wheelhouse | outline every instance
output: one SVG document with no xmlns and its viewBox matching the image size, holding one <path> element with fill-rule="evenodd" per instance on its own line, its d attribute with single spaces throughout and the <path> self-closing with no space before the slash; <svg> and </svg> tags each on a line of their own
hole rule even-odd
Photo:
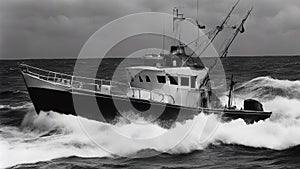
<svg viewBox="0 0 300 169">
<path fill-rule="evenodd" d="M 205 80 L 208 75 L 208 69 L 195 69 L 188 67 L 159 67 L 141 66 L 136 67 L 130 67 L 125 70 L 127 70 L 128 80 L 129 86 L 136 88 L 140 88 L 152 91 L 157 91 L 173 97 L 175 101 L 175 104 L 186 106 L 197 107 L 201 106 L 201 99 L 204 95 L 206 96 L 208 86 L 203 85 Z"/>
</svg>

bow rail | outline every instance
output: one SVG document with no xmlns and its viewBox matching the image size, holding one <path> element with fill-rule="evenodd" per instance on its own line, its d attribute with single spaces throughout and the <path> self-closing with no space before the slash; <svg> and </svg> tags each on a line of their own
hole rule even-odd
<svg viewBox="0 0 300 169">
<path fill-rule="evenodd" d="M 84 77 L 80 76 L 76 76 L 63 73 L 56 72 L 24 64 L 22 64 L 18 67 L 20 67 L 21 71 L 35 77 L 46 81 L 50 83 L 61 85 L 67 88 L 74 89 L 91 92 L 96 93 L 101 93 L 113 95 L 118 96 L 129 97 L 138 99 L 149 100 L 159 102 L 175 104 L 175 100 L 171 95 L 167 95 L 160 91 L 152 91 L 140 88 L 132 87 L 125 83 L 108 80 L 102 79 Z"/>
</svg>

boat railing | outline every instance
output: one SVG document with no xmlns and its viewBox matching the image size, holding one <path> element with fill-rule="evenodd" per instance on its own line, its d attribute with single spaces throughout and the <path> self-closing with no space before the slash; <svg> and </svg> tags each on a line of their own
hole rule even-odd
<svg viewBox="0 0 300 169">
<path fill-rule="evenodd" d="M 68 88 L 75 89 L 92 92 L 108 94 L 112 95 L 123 96 L 141 99 L 147 100 L 151 100 L 159 102 L 170 103 L 175 104 L 175 101 L 173 97 L 165 94 L 160 91 L 152 91 L 144 89 L 131 87 L 125 83 L 108 80 L 102 79 L 97 79 L 85 77 L 70 75 L 53 71 L 42 69 L 32 66 L 24 64 L 20 64 L 20 69 L 25 73 L 29 74 L 38 78 L 46 81 L 64 86 Z"/>
<path fill-rule="evenodd" d="M 138 88 L 131 87 L 129 90 L 128 95 L 128 96 L 133 98 L 147 100 L 151 100 L 153 101 L 166 103 L 175 104 L 175 99 L 170 95 L 165 94 L 162 92 L 161 91 L 149 90 Z"/>
<path fill-rule="evenodd" d="M 34 76 L 40 79 L 41 79 L 54 83 L 75 89 L 85 90 L 90 91 L 103 93 L 119 95 L 123 95 L 126 96 L 127 94 L 126 92 L 129 87 L 129 85 L 125 83 L 113 81 L 109 80 L 92 78 L 77 76 L 52 71 L 38 68 L 36 67 L 24 64 L 20 64 L 20 69 L 24 72 Z"/>
</svg>

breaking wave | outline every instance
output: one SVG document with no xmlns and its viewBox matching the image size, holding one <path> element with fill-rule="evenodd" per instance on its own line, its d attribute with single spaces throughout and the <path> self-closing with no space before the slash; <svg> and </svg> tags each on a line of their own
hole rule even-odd
<svg viewBox="0 0 300 169">
<path fill-rule="evenodd" d="M 277 97 L 282 97 L 290 99 L 295 99 L 300 100 L 300 81 L 279 80 L 269 77 L 259 77 L 249 81 L 238 86 L 237 87 L 235 91 L 236 91 L 238 95 L 244 95 L 244 97 L 252 97 L 261 99 L 266 100 L 271 100 Z"/>
<path fill-rule="evenodd" d="M 243 120 L 236 120 L 226 123 L 220 123 L 217 116 L 200 114 L 182 124 L 178 123 L 171 129 L 165 129 L 156 124 L 147 124 L 123 123 L 122 121 L 115 125 L 108 124 L 68 115 L 64 115 L 54 112 L 41 112 L 38 116 L 30 106 L 20 126 L 16 127 L 6 126 L 0 128 L 0 159 L 6 159 L 0 163 L 0 167 L 10 166 L 22 163 L 30 163 L 68 156 L 91 157 L 115 157 L 115 155 L 134 156 L 139 156 L 139 153 L 145 150 L 154 150 L 152 152 L 162 152 L 172 154 L 176 154 L 189 153 L 198 150 L 204 150 L 207 146 L 221 143 L 228 144 L 234 144 L 262 148 L 266 148 L 278 150 L 283 150 L 300 144 L 300 81 L 296 81 L 280 80 L 269 77 L 259 77 L 239 85 L 236 90 L 235 100 L 238 107 L 243 105 L 242 99 L 253 98 L 262 101 L 265 110 L 273 112 L 271 118 L 265 121 L 260 121 L 251 125 L 247 125 Z M 122 133 L 127 139 L 120 139 L 116 132 Z M 150 139 L 148 138 L 158 137 L 158 139 Z M 93 135 L 92 140 L 89 135 Z M 15 158 L 6 158 L 11 156 Z"/>
</svg>

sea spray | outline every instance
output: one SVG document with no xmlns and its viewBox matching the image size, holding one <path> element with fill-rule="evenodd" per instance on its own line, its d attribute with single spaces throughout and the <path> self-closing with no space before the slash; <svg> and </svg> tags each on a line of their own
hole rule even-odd
<svg viewBox="0 0 300 169">
<path fill-rule="evenodd" d="M 214 139 L 229 144 L 236 144 L 254 147 L 260 147 L 281 150 L 296 146 L 300 144 L 300 81 L 279 80 L 268 77 L 258 77 L 236 87 L 235 97 L 234 101 L 238 108 L 243 106 L 243 100 L 245 99 L 254 98 L 263 102 L 265 111 L 272 111 L 272 115 L 271 118 L 264 121 L 260 121 L 251 125 L 247 125 L 244 121 L 240 119 L 226 123 L 222 123 L 215 134 Z M 221 100 L 226 100 L 226 96 L 223 96 Z M 227 102 L 223 102 L 224 105 Z"/>
<path fill-rule="evenodd" d="M 108 157 L 111 155 L 97 148 L 89 138 L 85 136 L 84 132 L 81 130 L 77 120 L 78 117 L 59 114 L 54 112 L 42 112 L 38 115 L 28 115 L 20 128 L 10 127 L 6 132 L 12 132 L 10 137 L 6 137 L 1 133 L 1 137 L 5 137 L 1 142 L 0 140 L 1 153 L 3 161 L 0 162 L 0 168 L 10 166 L 21 163 L 32 163 L 40 161 L 45 161 L 56 158 L 72 156 L 89 157 Z M 94 122 L 90 122 L 92 126 Z M 60 131 L 58 132 L 51 132 L 53 131 Z M 15 157 L 13 158 L 7 158 L 9 157 Z"/>
<path fill-rule="evenodd" d="M 296 146 L 300 144 L 300 132 L 299 134 L 300 126 L 300 120 L 295 120 L 291 123 L 287 121 L 285 123 L 281 123 L 273 122 L 268 120 L 264 122 L 262 121 L 256 123 L 251 125 L 246 125 L 244 121 L 240 120 L 236 120 L 229 123 L 225 123 L 221 124 L 219 128 L 215 134 L 215 140 L 219 140 L 226 144 L 235 144 L 248 146 L 252 147 L 273 149 L 277 150 L 281 150 Z"/>
</svg>

